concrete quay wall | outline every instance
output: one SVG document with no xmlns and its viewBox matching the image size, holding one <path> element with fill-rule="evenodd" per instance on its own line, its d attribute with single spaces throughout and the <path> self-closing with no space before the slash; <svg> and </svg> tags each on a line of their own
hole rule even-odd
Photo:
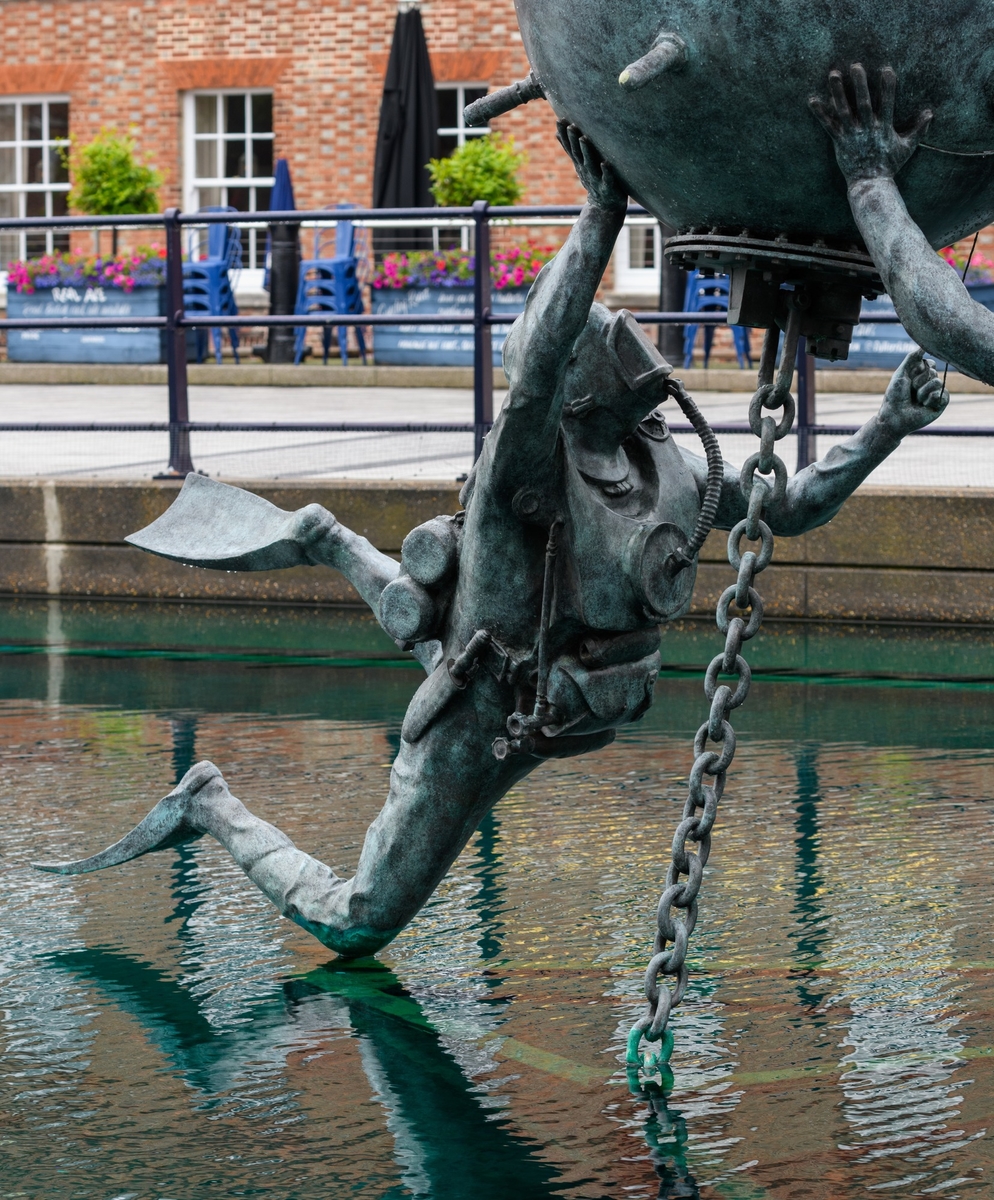
<svg viewBox="0 0 994 1200">
<path fill-rule="evenodd" d="M 774 562 L 760 579 L 768 617 L 850 622 L 854 620 L 994 625 L 994 490 L 863 487 L 830 524 L 796 539 L 778 539 Z M 335 572 L 319 568 L 296 568 L 280 572 L 230 573 L 190 568 L 136 550 L 122 542 L 125 535 L 147 525 L 168 507 L 180 487 L 175 481 L 111 482 L 81 480 L 0 480 L 0 595 L 265 603 L 361 604 L 351 585 Z M 398 557 L 404 535 L 423 520 L 458 509 L 458 485 L 410 482 L 312 482 L 297 485 L 243 483 L 287 511 L 317 501 L 388 554 Z M 735 579 L 725 559 L 725 535 L 714 532 L 703 549 L 691 613 L 712 614 L 718 594 Z"/>
</svg>

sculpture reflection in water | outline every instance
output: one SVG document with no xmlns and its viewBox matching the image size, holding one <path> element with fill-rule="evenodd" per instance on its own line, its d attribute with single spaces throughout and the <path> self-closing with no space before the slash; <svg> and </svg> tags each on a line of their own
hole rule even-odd
<svg viewBox="0 0 994 1200">
<path fill-rule="evenodd" d="M 343 571 L 388 632 L 422 663 L 429 675 L 407 709 L 385 806 L 368 831 L 354 878 L 345 881 L 235 799 L 213 763 L 196 765 L 132 832 L 99 855 L 41 867 L 66 876 L 96 870 L 212 834 L 284 915 L 346 957 L 362 957 L 382 948 L 416 915 L 493 804 L 544 760 L 596 751 L 649 708 L 659 667 L 659 624 L 686 611 L 693 591 L 698 552 L 711 527 L 730 529 L 747 515 L 738 469 L 722 462 L 713 435 L 665 360 L 627 312 L 612 314 L 593 299 L 624 221 L 628 199 L 612 170 L 578 129 L 561 123 L 558 132 L 589 197 L 562 250 L 540 275 L 504 349 L 509 397 L 461 494 L 463 512 L 429 521 L 407 535 L 399 565 L 315 504 L 289 514 L 247 492 L 192 474 L 169 512 L 129 541 L 140 548 L 199 567 L 246 571 L 315 563 Z M 856 487 L 911 432 L 934 420 L 949 399 L 931 366 L 912 354 L 895 374 L 879 411 L 857 434 L 771 493 L 763 517 L 774 533 L 794 536 L 829 521 Z M 659 406 L 672 396 L 701 434 L 708 461 L 675 445 Z"/>
<path fill-rule="evenodd" d="M 210 941 L 199 941 L 193 920 L 215 890 L 199 878 L 194 850 L 179 846 L 172 889 L 174 904 L 166 923 L 174 928 L 183 952 L 184 982 L 154 965 L 108 945 L 46 954 L 43 962 L 100 992 L 110 1004 L 136 1021 L 147 1039 L 191 1091 L 191 1102 L 198 1110 L 231 1114 L 235 1098 L 253 1097 L 252 1117 L 258 1122 L 267 1096 L 284 1128 L 304 1118 L 312 1132 L 292 1138 L 299 1170 L 322 1161 L 324 1185 L 333 1187 L 342 1138 L 370 1139 L 370 1126 L 338 1131 L 332 1146 L 323 1142 L 321 1124 L 330 1110 L 307 1091 L 300 1095 L 290 1066 L 331 1051 L 342 1036 L 358 1042 L 360 1066 L 393 1140 L 393 1157 L 405 1193 L 421 1196 L 503 1200 L 511 1191 L 525 1200 L 543 1200 L 572 1191 L 541 1141 L 516 1133 L 514 1113 L 486 1101 L 493 1094 L 452 1046 L 452 1032 L 442 1037 L 423 1007 L 393 971 L 369 959 L 360 964 L 332 963 L 276 984 L 258 973 L 258 960 L 245 964 L 256 986 L 219 1020 L 216 1006 L 219 990 L 229 991 L 218 972 L 225 935 L 210 916 L 201 931 L 211 930 Z M 639 1088 L 635 1119 L 640 1122 L 661 1200 L 691 1200 L 700 1194 L 687 1163 L 688 1131 L 683 1117 L 652 1084 Z M 501 953 L 505 885 L 502 881 L 500 831 L 492 811 L 481 823 L 474 872 L 479 886 L 467 902 L 475 912 L 481 957 L 487 959 Z M 482 1003 L 479 993 L 459 1010 L 458 1025 L 475 1030 L 461 1045 L 476 1048 L 481 1026 L 497 1033 L 500 1004 Z M 172 718 L 173 760 L 179 776 L 185 773 L 196 737 L 196 717 Z M 489 990 L 506 987 L 508 980 L 496 970 L 481 975 Z M 361 1097 L 349 1092 L 348 1108 L 363 1109 Z M 268 1149 L 278 1162 L 284 1144 Z M 479 1065 L 478 1054 L 464 1056 Z"/>
</svg>

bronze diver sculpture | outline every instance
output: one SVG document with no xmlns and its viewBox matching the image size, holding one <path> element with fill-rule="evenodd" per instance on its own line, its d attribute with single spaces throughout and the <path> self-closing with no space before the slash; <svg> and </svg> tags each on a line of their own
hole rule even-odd
<svg viewBox="0 0 994 1200">
<path fill-rule="evenodd" d="M 737 468 L 722 463 L 710 431 L 670 368 L 628 312 L 612 313 L 593 300 L 625 218 L 627 197 L 610 167 L 577 128 L 560 123 L 559 135 L 587 192 L 587 203 L 560 252 L 537 279 L 503 351 L 509 397 L 461 494 L 463 512 L 428 522 L 407 536 L 399 565 L 315 504 L 291 515 L 242 490 L 191 474 L 170 511 L 129 540 L 138 547 L 193 565 L 231 570 L 269 569 L 306 563 L 337 568 L 351 581 L 388 633 L 412 651 L 429 674 L 408 709 L 384 807 L 367 832 L 355 876 L 347 881 L 294 845 L 278 828 L 254 816 L 229 790 L 217 766 L 200 762 L 123 840 L 90 858 L 38 866 L 65 875 L 93 871 L 211 834 L 283 914 L 347 958 L 376 953 L 415 917 L 490 807 L 544 759 L 596 751 L 649 708 L 660 663 L 659 624 L 687 610 L 700 546 L 712 524 L 728 530 L 747 514 Z M 851 493 L 909 434 L 941 414 L 949 398 L 931 365 L 913 353 L 895 373 L 877 416 L 770 497 L 763 516 L 775 534 L 796 535 L 829 521 Z M 658 406 L 674 397 L 702 434 L 709 461 L 676 446 Z"/>
<path fill-rule="evenodd" d="M 829 98 L 812 97 L 809 104 L 833 139 L 837 162 L 846 180 L 849 204 L 860 233 L 907 332 L 930 353 L 953 364 L 966 373 L 994 385 L 994 313 L 971 297 L 958 273 L 937 255 L 919 224 L 912 218 L 896 177 L 907 178 L 907 169 L 932 121 L 932 110 L 922 109 L 903 135 L 895 129 L 896 73 L 889 67 L 881 68 L 875 103 L 864 66 L 856 62 L 850 69 L 850 98 L 842 72 L 834 69 L 829 76 Z M 994 149 L 960 157 L 980 159 L 994 157 Z"/>
</svg>

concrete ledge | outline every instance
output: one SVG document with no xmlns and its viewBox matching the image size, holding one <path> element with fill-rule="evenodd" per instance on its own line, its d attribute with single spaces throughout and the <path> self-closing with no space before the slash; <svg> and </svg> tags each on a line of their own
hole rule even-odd
<svg viewBox="0 0 994 1200">
<path fill-rule="evenodd" d="M 195 386 L 361 387 L 432 388 L 443 387 L 469 389 L 473 388 L 473 370 L 468 367 L 413 367 L 328 364 L 274 365 L 246 361 L 239 365 L 232 363 L 188 364 L 188 382 Z M 130 385 L 167 384 L 166 365 L 6 363 L 0 363 L 0 384 L 57 384 Z M 502 391 L 507 385 L 503 370 L 494 369 L 494 388 Z"/>
<path fill-rule="evenodd" d="M 146 526 L 169 507 L 182 485 L 173 481 L 149 481 L 137 482 L 0 480 L 0 543 L 122 544 L 126 535 Z M 386 552 L 399 554 L 403 538 L 410 529 L 437 514 L 457 512 L 459 485 L 416 481 L 401 483 L 373 481 L 329 482 L 303 485 L 259 484 L 247 481 L 240 484 L 290 512 L 316 501 Z"/>
<path fill-rule="evenodd" d="M 826 621 L 883 621 L 994 624 L 994 489 L 862 488 L 834 521 L 804 537 L 778 540 L 775 563 L 762 575 L 762 593 L 769 616 Z M 0 480 L 0 594 L 338 605 L 360 603 L 355 591 L 335 572 L 309 568 L 244 574 L 191 569 L 124 546 L 123 537 L 147 524 L 167 508 L 180 486 L 172 481 L 129 482 Z M 367 481 L 245 485 L 288 511 L 317 501 L 385 552 L 397 556 L 408 530 L 433 516 L 458 510 L 458 485 Z M 712 614 L 717 596 L 735 579 L 725 560 L 726 534 L 713 533 L 704 547 L 691 613 Z"/>
<path fill-rule="evenodd" d="M 272 365 L 247 361 L 240 365 L 208 363 L 188 365 L 188 376 L 191 386 L 222 386 L 456 388 L 472 389 L 472 368 L 457 367 L 402 367 L 329 364 Z M 167 384 L 165 365 L 5 363 L 0 363 L 0 384 L 85 384 L 116 385 Z M 691 368 L 677 371 L 690 391 L 752 393 L 756 385 L 756 372 L 719 368 L 709 369 Z M 859 393 L 882 394 L 891 378 L 890 372 L 862 370 L 825 370 L 816 372 L 816 389 L 823 393 Z M 953 372 L 948 383 L 953 394 L 989 394 L 994 390 L 984 383 Z M 494 369 L 494 389 L 503 390 L 508 385 L 502 369 Z"/>
</svg>

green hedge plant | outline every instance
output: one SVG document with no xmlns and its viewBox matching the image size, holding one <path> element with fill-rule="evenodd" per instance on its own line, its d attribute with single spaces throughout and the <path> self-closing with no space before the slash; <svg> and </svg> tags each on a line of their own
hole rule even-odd
<svg viewBox="0 0 994 1200">
<path fill-rule="evenodd" d="M 524 192 L 516 174 L 525 161 L 525 155 L 517 151 L 512 138 L 496 131 L 480 137 L 471 137 L 447 158 L 430 160 L 428 167 L 432 182 L 430 189 L 441 207 L 468 207 L 478 200 L 488 201 L 492 205 L 512 205 L 518 202 Z"/>
<path fill-rule="evenodd" d="M 72 181 L 68 201 L 73 211 L 93 215 L 147 214 L 160 212 L 158 190 L 162 182 L 162 175 L 145 161 L 138 158 L 133 137 L 105 128 L 91 141 L 67 155 Z M 117 254 L 117 231 L 113 230 L 114 254 Z"/>
</svg>

